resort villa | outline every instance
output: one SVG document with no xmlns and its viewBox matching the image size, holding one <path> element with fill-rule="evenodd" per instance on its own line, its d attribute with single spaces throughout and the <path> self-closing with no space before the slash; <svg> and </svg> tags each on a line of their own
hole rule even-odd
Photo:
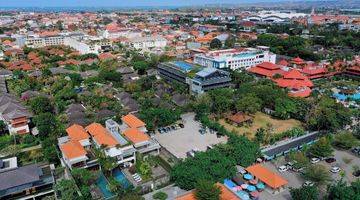
<svg viewBox="0 0 360 200">
<path fill-rule="evenodd" d="M 310 96 L 312 90 L 313 84 L 311 80 L 306 76 L 301 73 L 299 69 L 291 68 L 281 65 L 279 65 L 267 62 L 265 62 L 250 68 L 248 71 L 258 76 L 268 78 L 275 82 L 280 87 L 289 89 L 289 96 L 298 97 L 306 97 Z"/>
<path fill-rule="evenodd" d="M 123 124 L 121 125 L 111 119 L 110 119 L 105 122 L 106 128 L 98 123 L 93 123 L 84 128 L 80 125 L 74 124 L 66 129 L 68 136 L 58 138 L 58 144 L 62 154 L 62 163 L 71 169 L 75 167 L 86 168 L 97 165 L 97 159 L 93 151 L 96 148 L 103 150 L 106 156 L 116 158 L 117 164 L 124 167 L 133 165 L 136 160 L 136 152 L 147 154 L 149 153 L 158 154 L 161 147 L 158 142 L 146 134 L 146 130 L 145 123 L 133 115 L 129 114 L 122 117 Z"/>
<path fill-rule="evenodd" d="M 122 117 L 123 125 L 121 128 L 123 134 L 133 145 L 138 152 L 143 154 L 150 153 L 159 154 L 159 151 L 161 147 L 159 143 L 148 135 L 146 134 L 147 130 L 145 126 L 145 123 L 132 114 L 129 114 Z"/>
</svg>

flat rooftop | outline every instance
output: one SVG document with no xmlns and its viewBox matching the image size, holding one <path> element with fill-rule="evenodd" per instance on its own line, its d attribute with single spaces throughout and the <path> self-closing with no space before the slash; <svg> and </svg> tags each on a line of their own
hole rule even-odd
<svg viewBox="0 0 360 200">
<path fill-rule="evenodd" d="M 188 113 L 181 116 L 184 124 L 184 128 L 180 128 L 163 134 L 156 133 L 155 138 L 160 144 L 160 145 L 166 149 L 177 158 L 185 158 L 188 156 L 185 154 L 193 149 L 196 149 L 202 151 L 206 151 L 208 145 L 213 145 L 221 143 L 226 143 L 228 138 L 224 136 L 219 138 L 217 137 L 216 133 L 210 133 L 208 130 L 205 134 L 201 135 L 199 131 L 201 128 L 201 124 L 197 121 L 194 120 L 195 114 L 193 113 Z"/>
</svg>

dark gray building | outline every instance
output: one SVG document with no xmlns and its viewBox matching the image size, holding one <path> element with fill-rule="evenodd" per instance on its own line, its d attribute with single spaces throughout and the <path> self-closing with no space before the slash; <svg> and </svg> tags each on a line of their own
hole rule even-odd
<svg viewBox="0 0 360 200">
<path fill-rule="evenodd" d="M 196 76 L 192 79 L 191 80 L 190 85 L 190 89 L 192 93 L 197 94 L 201 94 L 208 91 L 213 89 L 220 88 L 228 87 L 232 86 L 231 80 L 230 73 L 225 71 L 214 68 L 206 68 L 196 73 Z"/>
<path fill-rule="evenodd" d="M 50 166 L 44 166 L 40 167 L 40 166 L 36 164 L 31 164 L 33 165 L 29 165 L 13 169 L 0 173 L 0 199 L 17 199 L 28 196 L 32 195 L 34 198 L 53 191 L 52 187 L 53 187 L 54 180 L 53 176 L 51 172 Z"/>
<path fill-rule="evenodd" d="M 214 68 L 206 68 L 196 65 L 191 64 L 183 61 L 173 61 L 175 62 L 160 63 L 158 66 L 158 70 L 161 77 L 167 80 L 189 85 L 191 93 L 196 94 L 200 94 L 213 89 L 227 87 L 231 87 L 231 80 L 230 73 L 225 71 Z"/>
</svg>

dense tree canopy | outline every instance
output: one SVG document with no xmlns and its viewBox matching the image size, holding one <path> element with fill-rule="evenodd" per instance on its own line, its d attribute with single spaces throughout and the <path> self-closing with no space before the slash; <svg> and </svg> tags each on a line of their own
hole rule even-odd
<svg viewBox="0 0 360 200">
<path fill-rule="evenodd" d="M 236 171 L 235 166 L 235 161 L 232 159 L 225 156 L 218 149 L 214 149 L 206 152 L 202 152 L 196 153 L 195 158 L 188 158 L 173 167 L 173 169 L 171 172 L 171 178 L 180 188 L 188 190 L 195 188 L 198 180 L 207 180 L 213 182 L 221 182 L 226 178 L 234 176 Z"/>
<path fill-rule="evenodd" d="M 318 200 L 319 196 L 319 193 L 316 187 L 314 186 L 303 186 L 299 188 L 290 188 L 290 192 L 292 200 Z"/>
<path fill-rule="evenodd" d="M 312 156 L 319 157 L 327 157 L 331 156 L 334 150 L 333 149 L 331 145 L 331 143 L 329 139 L 325 137 L 322 137 L 309 148 L 308 153 L 312 155 Z"/>
<path fill-rule="evenodd" d="M 222 42 L 218 39 L 217 38 L 213 39 L 210 43 L 210 48 L 213 49 L 218 49 L 222 47 Z"/>
<path fill-rule="evenodd" d="M 195 196 L 196 200 L 220 200 L 220 196 L 221 192 L 220 188 L 212 182 L 211 181 L 203 180 L 199 180 L 196 185 L 195 190 Z"/>
<path fill-rule="evenodd" d="M 307 119 L 307 124 L 310 129 L 315 130 L 336 130 L 340 129 L 346 125 L 350 123 L 351 112 L 341 104 L 336 102 L 335 100 L 329 97 L 323 96 L 316 102 L 310 110 Z"/>
</svg>

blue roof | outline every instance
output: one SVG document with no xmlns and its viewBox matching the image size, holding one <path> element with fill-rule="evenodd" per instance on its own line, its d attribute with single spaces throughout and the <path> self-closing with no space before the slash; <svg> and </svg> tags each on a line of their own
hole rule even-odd
<svg viewBox="0 0 360 200">
<path fill-rule="evenodd" d="M 176 61 L 172 62 L 172 63 L 181 70 L 185 72 L 187 72 L 191 71 L 194 67 L 192 64 L 182 61 Z"/>
<path fill-rule="evenodd" d="M 337 93 L 333 94 L 334 97 L 339 100 L 343 101 L 347 99 L 347 98 L 356 100 L 360 99 L 360 92 L 352 95 L 346 95 L 339 93 Z"/>
</svg>

